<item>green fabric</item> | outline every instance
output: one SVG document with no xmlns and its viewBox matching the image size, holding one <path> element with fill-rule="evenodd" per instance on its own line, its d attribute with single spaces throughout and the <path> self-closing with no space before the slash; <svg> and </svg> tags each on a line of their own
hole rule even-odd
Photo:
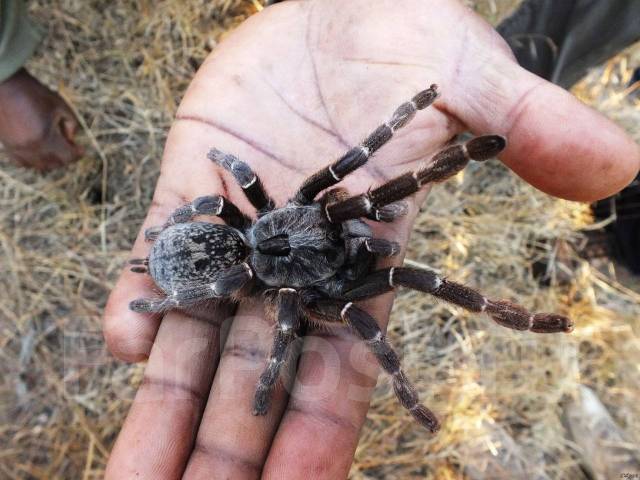
<svg viewBox="0 0 640 480">
<path fill-rule="evenodd" d="M 4 81 L 20 69 L 34 52 L 41 38 L 41 33 L 28 17 L 26 6 L 22 0 L 0 0 L 0 82 Z"/>
</svg>

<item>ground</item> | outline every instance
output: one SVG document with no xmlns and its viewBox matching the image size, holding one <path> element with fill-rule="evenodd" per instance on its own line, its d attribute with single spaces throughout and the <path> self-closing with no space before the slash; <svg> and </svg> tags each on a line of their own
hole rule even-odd
<svg viewBox="0 0 640 480">
<path fill-rule="evenodd" d="M 86 155 L 75 167 L 43 176 L 15 167 L 0 153 L 0 329 L 0 478 L 101 478 L 110 449 L 135 392 L 143 367 L 116 361 L 106 353 L 100 330 L 100 314 L 151 199 L 167 129 L 187 84 L 204 57 L 227 32 L 260 6 L 255 0 L 126 1 L 37 0 L 30 2 L 32 13 L 46 29 L 46 40 L 27 68 L 66 98 L 81 118 Z M 640 442 L 640 370 L 640 295 L 619 282 L 614 264 L 601 261 L 597 269 L 577 256 L 569 245 L 579 246 L 592 222 L 589 207 L 551 198 L 531 188 L 495 162 L 468 171 L 432 192 L 414 230 L 407 258 L 412 262 L 428 265 L 495 296 L 516 298 L 530 308 L 565 312 L 580 321 L 571 336 L 540 336 L 502 330 L 486 320 L 416 293 L 401 292 L 394 307 L 389 336 L 402 350 L 404 362 L 423 397 L 445 422 L 439 436 L 427 436 L 397 404 L 387 380 L 380 380 L 351 472 L 352 478 L 475 478 L 481 468 L 497 468 L 507 454 L 531 459 L 549 478 L 581 478 L 581 455 L 562 424 L 563 410 L 582 384 L 592 387 L 634 446 Z M 624 87 L 633 67 L 640 65 L 640 46 L 635 46 L 594 71 L 574 89 L 577 96 L 614 119 L 640 140 L 640 99 L 633 100 Z M 518 2 L 513 0 L 478 0 L 470 3 L 494 24 Z M 537 264 L 550 265 L 551 279 L 542 283 L 533 276 Z"/>
</svg>

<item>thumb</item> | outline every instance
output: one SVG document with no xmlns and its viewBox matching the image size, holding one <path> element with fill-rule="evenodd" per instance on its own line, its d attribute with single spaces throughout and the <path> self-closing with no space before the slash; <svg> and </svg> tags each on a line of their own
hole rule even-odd
<svg viewBox="0 0 640 480">
<path fill-rule="evenodd" d="M 52 127 L 49 131 L 45 142 L 48 153 L 59 161 L 62 165 L 70 163 L 78 159 L 82 155 L 83 150 L 77 143 L 74 138 L 77 130 L 77 121 L 71 112 L 63 109 L 54 113 L 52 121 Z"/>
<path fill-rule="evenodd" d="M 74 150 L 74 155 L 81 156 L 84 154 L 84 150 L 77 142 L 75 138 L 78 127 L 78 122 L 75 117 L 71 112 L 67 112 L 62 118 L 59 123 L 60 127 L 60 131 L 64 138 L 72 149 Z"/>
<path fill-rule="evenodd" d="M 609 196 L 619 191 L 634 179 L 640 167 L 640 148 L 623 130 L 600 114 L 582 103 L 566 91 L 525 70 L 504 53 L 499 52 L 476 58 L 473 65 L 460 69 L 462 92 L 447 100 L 449 109 L 475 133 L 497 133 L 507 137 L 508 147 L 500 157 L 507 166 L 529 183 L 547 193 L 570 200 L 591 201 Z"/>
</svg>

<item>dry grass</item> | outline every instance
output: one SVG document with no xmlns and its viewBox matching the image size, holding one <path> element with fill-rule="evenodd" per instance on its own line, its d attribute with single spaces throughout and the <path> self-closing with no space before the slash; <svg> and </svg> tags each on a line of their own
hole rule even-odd
<svg viewBox="0 0 640 480">
<path fill-rule="evenodd" d="M 104 352 L 99 319 L 104 303 L 150 201 L 165 137 L 178 102 L 197 66 L 224 33 L 253 11 L 253 2 L 240 0 L 134 1 L 92 2 L 39 0 L 31 3 L 33 12 L 48 29 L 47 40 L 29 66 L 35 74 L 57 88 L 82 116 L 88 155 L 76 167 L 43 177 L 4 163 L 0 172 L 0 240 L 2 276 L 0 280 L 0 478 L 101 478 L 110 448 L 134 394 L 142 368 L 114 361 Z M 640 441 L 639 365 L 640 297 L 616 282 L 613 267 L 599 271 L 574 256 L 570 283 L 542 288 L 532 275 L 532 260 L 545 260 L 556 266 L 554 278 L 561 278 L 568 261 L 556 262 L 556 239 L 579 242 L 591 220 L 587 207 L 545 197 L 495 164 L 489 168 L 472 170 L 431 194 L 411 241 L 409 259 L 452 273 L 455 279 L 486 287 L 493 295 L 517 298 L 534 308 L 565 311 L 581 321 L 573 336 L 540 336 L 512 333 L 452 307 L 410 292 L 402 293 L 395 304 L 390 334 L 395 343 L 404 345 L 404 360 L 427 400 L 446 421 L 440 436 L 427 438 L 398 407 L 386 382 L 380 382 L 352 471 L 353 478 L 460 478 L 487 461 L 497 463 L 492 451 L 517 455 L 517 446 L 551 478 L 577 478 L 579 456 L 561 424 L 562 400 L 573 395 L 581 382 L 592 386 L 636 446 Z M 594 73 L 575 89 L 580 97 L 629 129 L 640 141 L 640 104 L 624 96 L 624 84 L 632 65 L 640 65 L 640 46 L 634 47 Z M 480 0 L 473 3 L 494 22 L 517 2 Z"/>
</svg>

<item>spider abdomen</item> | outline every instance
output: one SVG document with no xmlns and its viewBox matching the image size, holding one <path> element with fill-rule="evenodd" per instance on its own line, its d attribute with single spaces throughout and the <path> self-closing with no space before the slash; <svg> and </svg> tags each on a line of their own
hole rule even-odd
<svg viewBox="0 0 640 480">
<path fill-rule="evenodd" d="M 168 293 L 191 284 L 211 284 L 220 271 L 242 261 L 247 256 L 247 247 L 241 235 L 234 229 L 228 226 L 201 222 L 190 222 L 173 225 L 163 230 L 154 243 L 149 256 L 149 272 L 157 285 L 164 291 Z"/>
</svg>

